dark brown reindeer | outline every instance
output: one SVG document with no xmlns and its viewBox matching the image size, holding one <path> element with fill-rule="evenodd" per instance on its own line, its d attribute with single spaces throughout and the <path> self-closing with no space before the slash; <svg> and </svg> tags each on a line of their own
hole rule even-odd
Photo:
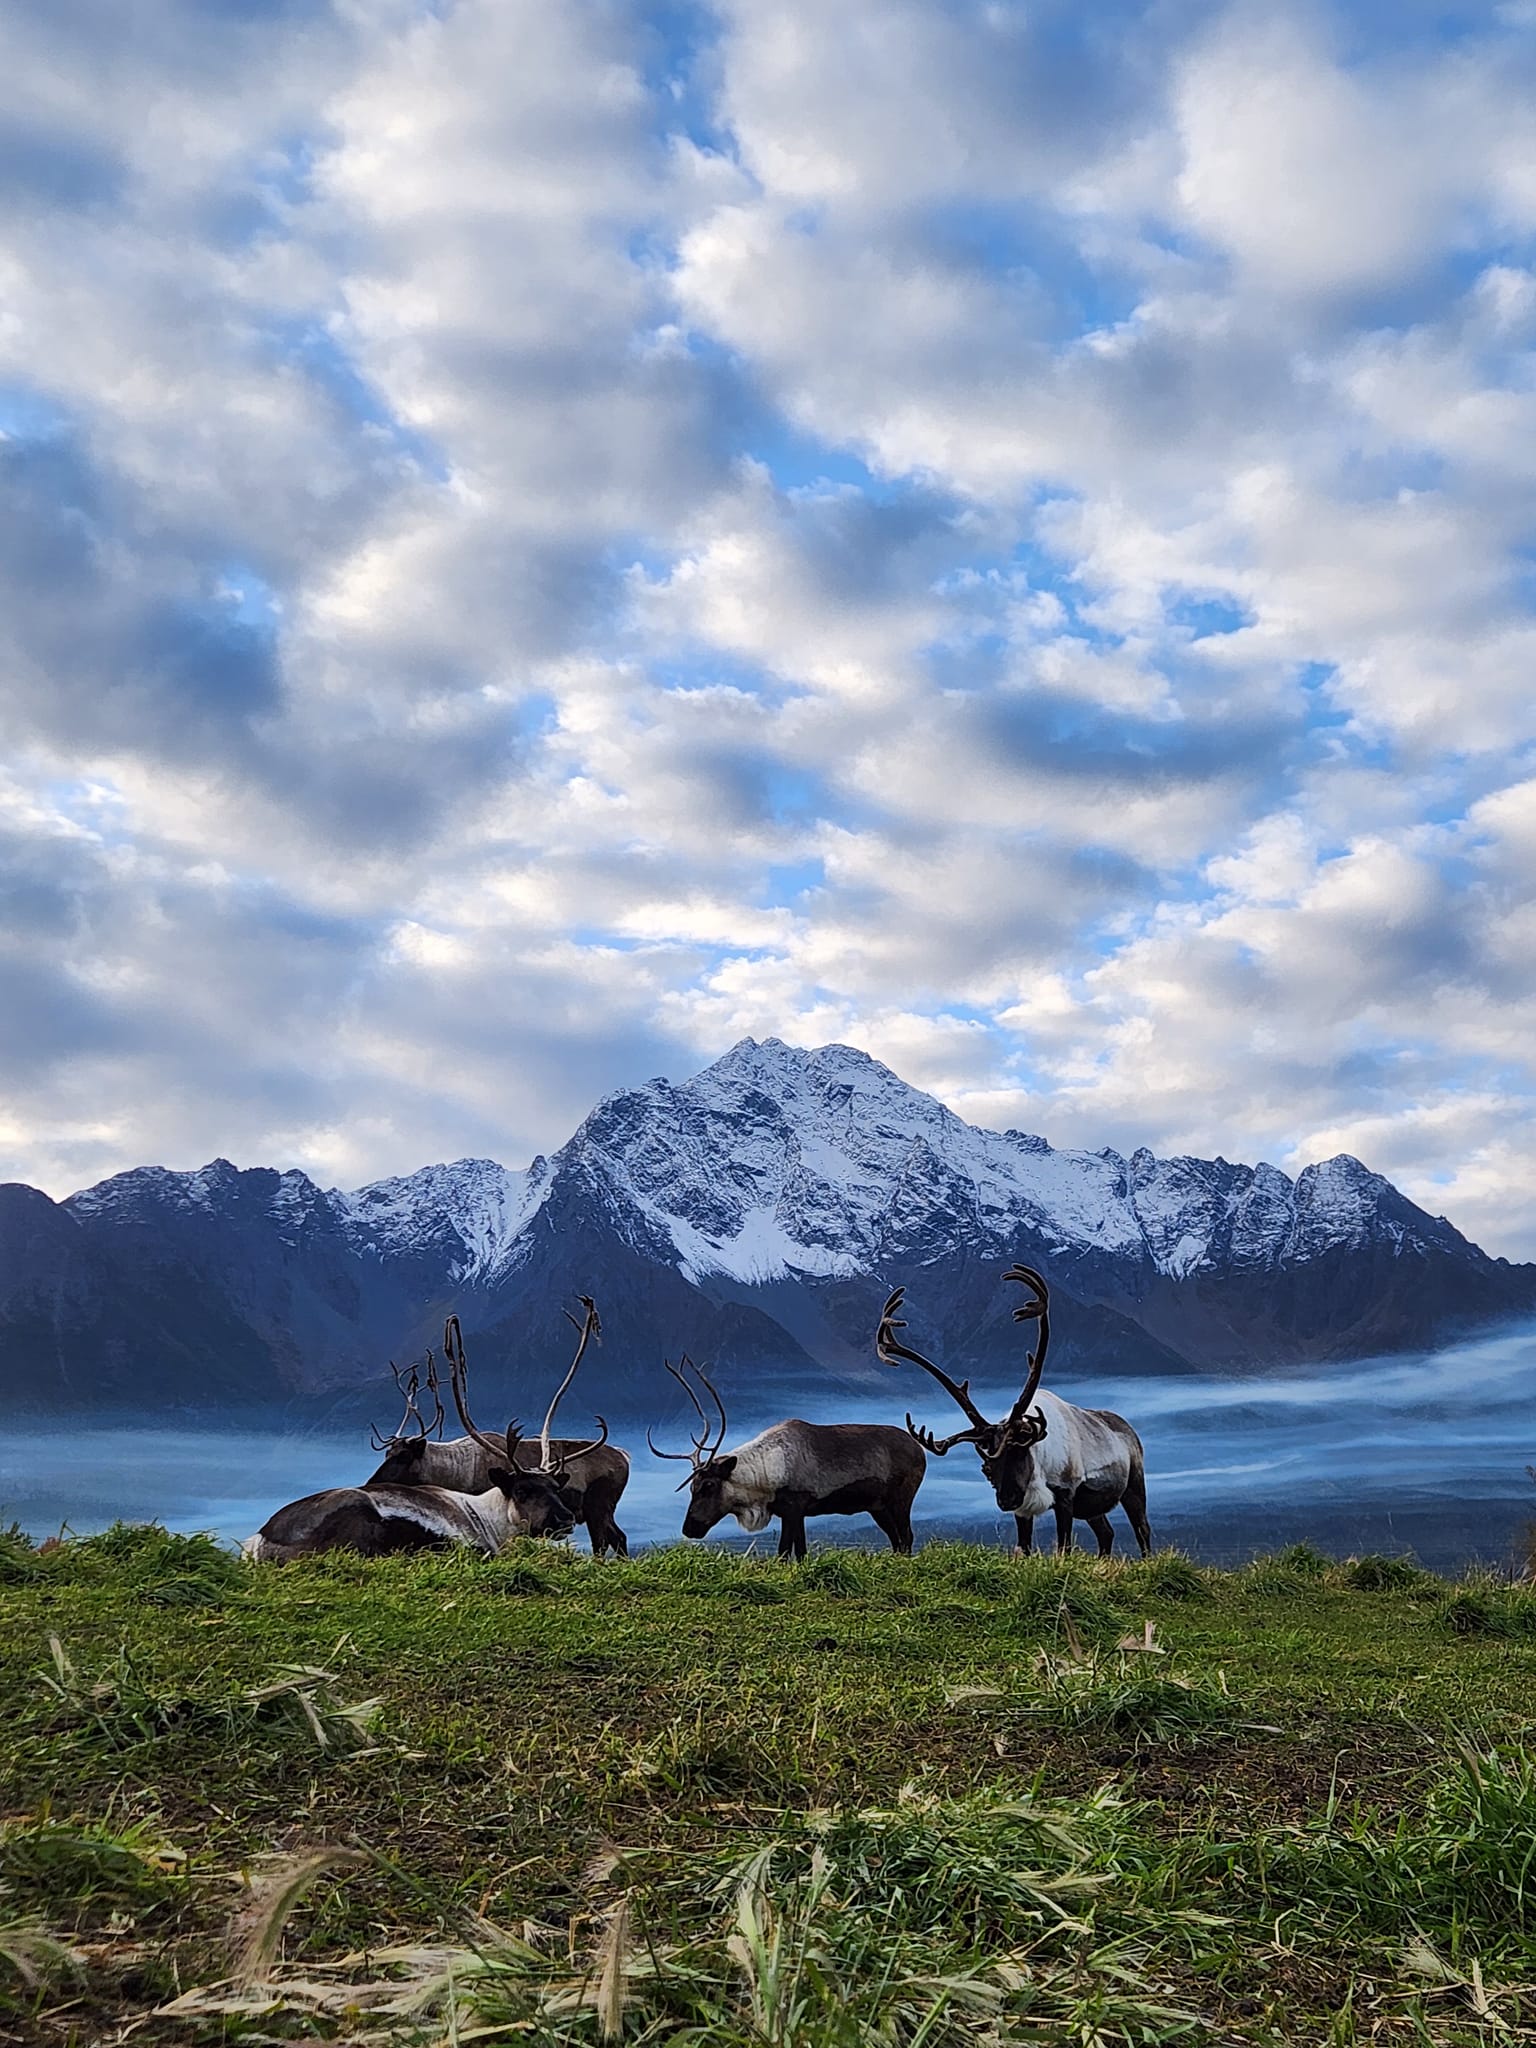
<svg viewBox="0 0 1536 2048">
<path fill-rule="evenodd" d="M 682 1534 L 700 1539 L 729 1514 L 748 1532 L 762 1532 L 776 1516 L 780 1522 L 779 1557 L 805 1558 L 807 1547 L 805 1521 L 815 1515 L 868 1513 L 898 1553 L 912 1550 L 911 1504 L 924 1475 L 926 1462 L 907 1432 L 879 1424 L 814 1424 L 795 1419 L 780 1422 L 728 1453 L 721 1453 L 727 1426 L 724 1405 L 707 1375 L 684 1354 L 680 1369 L 665 1361 L 666 1370 L 688 1395 L 702 1427 L 686 1453 L 669 1453 L 656 1446 L 647 1430 L 647 1442 L 656 1457 L 690 1462 L 690 1499 Z M 717 1414 L 709 1416 L 688 1378 L 689 1371 L 698 1379 Z"/>
<path fill-rule="evenodd" d="M 1074 1520 L 1086 1521 L 1095 1533 L 1101 1557 L 1111 1553 L 1115 1533 L 1107 1517 L 1116 1504 L 1124 1508 L 1143 1556 L 1150 1554 L 1142 1443 L 1132 1426 L 1116 1413 L 1077 1407 L 1040 1388 L 1050 1333 L 1048 1287 L 1040 1273 L 1016 1264 L 1003 1277 L 1028 1289 L 1030 1298 L 1013 1312 L 1015 1322 L 1038 1322 L 1038 1336 L 1020 1395 L 1002 1422 L 989 1422 L 971 1399 L 968 1381 L 957 1382 L 928 1359 L 898 1340 L 905 1289 L 897 1288 L 886 1301 L 876 1337 L 876 1352 L 884 1364 L 917 1363 L 950 1394 L 967 1418 L 968 1427 L 940 1440 L 906 1416 L 907 1431 L 928 1451 L 942 1456 L 959 1443 L 973 1443 L 1000 1510 L 1015 1517 L 1019 1551 L 1032 1550 L 1034 1518 L 1049 1509 L 1055 1513 L 1057 1552 L 1072 1549 Z"/>
<path fill-rule="evenodd" d="M 551 1436 L 554 1416 L 592 1338 L 601 1338 L 601 1323 L 591 1297 L 581 1296 L 582 1318 L 564 1312 L 578 1332 L 576 1353 L 548 1408 L 537 1440 L 514 1439 L 511 1460 L 517 1470 L 552 1473 L 574 1504 L 575 1521 L 586 1526 L 594 1555 L 627 1555 L 627 1540 L 614 1515 L 631 1473 L 627 1453 L 606 1441 L 607 1429 L 599 1417 L 601 1434 L 590 1443 Z M 453 1401 L 466 1435 L 445 1441 L 431 1440 L 434 1427 L 440 1431 L 443 1411 L 439 1399 L 435 1423 L 427 1423 L 412 1400 L 414 1378 L 405 1382 L 406 1414 L 394 1436 L 374 1442 L 386 1456 L 365 1487 L 445 1486 L 470 1492 L 482 1489 L 493 1466 L 510 1462 L 505 1441 L 498 1433 L 479 1431 L 467 1410 L 467 1374 L 458 1317 L 449 1317 L 445 1327 L 444 1354 L 449 1364 Z M 437 1384 L 429 1356 L 427 1391 L 437 1400 Z"/>
</svg>

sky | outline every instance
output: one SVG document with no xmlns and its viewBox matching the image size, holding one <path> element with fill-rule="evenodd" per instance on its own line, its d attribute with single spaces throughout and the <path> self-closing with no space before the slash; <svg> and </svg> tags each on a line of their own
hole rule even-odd
<svg viewBox="0 0 1536 2048">
<path fill-rule="evenodd" d="M 471 1153 L 518 1164 L 562 1142 L 601 1093 L 695 1070 L 743 1036 L 856 1043 L 975 1122 L 1083 1145 L 1302 1164 L 1347 1149 L 1499 1254 L 1536 1255 L 1536 6 L 967 0 L 571 0 L 54 0 L 0 15 L 0 1169 L 59 1194 L 146 1162 L 294 1165 L 341 1186 Z"/>
</svg>

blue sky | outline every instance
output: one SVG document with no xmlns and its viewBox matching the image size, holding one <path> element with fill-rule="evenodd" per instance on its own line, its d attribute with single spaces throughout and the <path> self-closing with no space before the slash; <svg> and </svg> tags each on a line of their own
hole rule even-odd
<svg viewBox="0 0 1536 2048">
<path fill-rule="evenodd" d="M 739 0 L 712 7 L 488 0 L 290 0 L 284 5 L 55 0 L 0 25 L 0 974 L 0 1172 L 62 1193 L 129 1164 L 229 1156 L 347 1184 L 472 1151 L 518 1163 L 560 1141 L 601 1091 L 698 1066 L 744 1034 L 860 1044 L 974 1120 L 1076 1143 L 1301 1163 L 1351 1149 L 1499 1252 L 1536 1257 L 1536 497 L 1536 8 Z"/>
</svg>

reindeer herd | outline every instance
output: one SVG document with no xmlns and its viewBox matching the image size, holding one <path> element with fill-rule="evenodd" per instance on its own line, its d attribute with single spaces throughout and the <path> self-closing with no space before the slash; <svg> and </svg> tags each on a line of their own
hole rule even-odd
<svg viewBox="0 0 1536 2048">
<path fill-rule="evenodd" d="M 1129 1423 L 1110 1411 L 1079 1408 L 1040 1388 L 1050 1336 L 1048 1287 L 1038 1271 L 1016 1264 L 1003 1277 L 1026 1291 L 1013 1320 L 1036 1327 L 1022 1390 L 1002 1421 L 987 1421 L 962 1382 L 901 1341 L 903 1288 L 886 1300 L 875 1337 L 876 1356 L 887 1366 L 916 1365 L 933 1377 L 965 1415 L 967 1427 L 941 1438 L 906 1415 L 905 1426 L 784 1420 L 728 1451 L 726 1408 L 706 1372 L 687 1357 L 663 1367 L 688 1398 L 697 1418 L 688 1451 L 667 1451 L 645 1436 L 652 1455 L 689 1464 L 683 1535 L 700 1539 L 728 1516 L 754 1534 L 779 1521 L 779 1557 L 804 1558 L 808 1518 L 867 1513 L 898 1553 L 913 1549 L 911 1510 L 931 1455 L 942 1456 L 961 1443 L 973 1444 L 999 1509 L 1015 1518 L 1019 1550 L 1031 1550 L 1035 1517 L 1053 1512 L 1058 1552 L 1072 1548 L 1074 1521 L 1086 1521 L 1105 1556 L 1114 1544 L 1109 1511 L 1123 1507 L 1143 1555 L 1151 1550 L 1141 1441 Z M 595 1556 L 628 1553 L 615 1513 L 631 1473 L 628 1454 L 610 1443 L 605 1421 L 587 1442 L 552 1435 L 553 1418 L 601 1324 L 592 1298 L 582 1295 L 576 1351 L 535 1438 L 525 1438 L 514 1421 L 502 1433 L 481 1431 L 470 1418 L 464 1346 L 457 1316 L 448 1317 L 442 1346 L 450 1393 L 464 1436 L 446 1441 L 438 1362 L 428 1351 L 425 1372 L 394 1373 L 406 1410 L 394 1435 L 374 1441 L 384 1460 L 361 1486 L 329 1489 L 282 1507 L 244 1547 L 251 1559 L 278 1562 L 334 1548 L 370 1554 L 460 1545 L 493 1555 L 518 1535 L 559 1537 L 584 1524 Z M 423 1385 L 436 1413 L 422 1413 Z"/>
</svg>

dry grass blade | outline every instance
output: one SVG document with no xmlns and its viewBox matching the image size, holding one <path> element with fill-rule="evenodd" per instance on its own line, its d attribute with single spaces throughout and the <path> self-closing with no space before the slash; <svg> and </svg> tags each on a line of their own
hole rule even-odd
<svg viewBox="0 0 1536 2048">
<path fill-rule="evenodd" d="M 27 1987 L 35 1988 L 51 1978 L 67 1973 L 81 1975 L 84 1969 L 84 1959 L 79 1952 L 53 1934 L 39 1922 L 31 1919 L 0 1923 L 0 1962 L 9 1966 Z"/>
<path fill-rule="evenodd" d="M 338 1701 L 329 1689 L 334 1682 L 333 1674 L 317 1667 L 286 1665 L 279 1667 L 279 1676 L 268 1684 L 246 1690 L 245 1699 L 257 1711 L 271 1707 L 284 1708 L 301 1719 L 319 1750 L 352 1755 L 352 1760 L 374 1752 L 373 1727 L 383 1703 L 377 1696 L 351 1705 Z"/>
<path fill-rule="evenodd" d="M 298 2014 L 306 2017 L 351 2018 L 361 2014 L 394 2019 L 418 2016 L 441 2004 L 463 1978 L 478 1966 L 471 1951 L 426 1944 L 395 1946 L 367 1953 L 352 1953 L 329 1964 L 310 1964 L 308 1973 L 241 1987 L 230 1981 L 192 1987 L 156 2010 L 155 2016 L 180 2019 L 269 2017 Z M 365 1967 L 388 1968 L 398 1974 L 386 1977 L 352 1975 Z"/>
<path fill-rule="evenodd" d="M 246 1988 L 268 1983 L 287 1923 L 315 1881 L 326 1872 L 354 1869 L 368 1863 L 368 1856 L 356 1850 L 327 1846 L 273 1865 L 252 1883 L 249 1900 L 237 1915 L 231 1934 L 242 1939 L 231 1981 Z"/>
<path fill-rule="evenodd" d="M 1496 2009 L 1495 2000 L 1513 1996 L 1524 1987 L 1508 1986 L 1490 1988 L 1485 1982 L 1481 1962 L 1473 1956 L 1466 1972 L 1438 1953 L 1431 1943 L 1421 1935 L 1408 1944 L 1403 1953 L 1403 1968 L 1412 1975 L 1433 1980 L 1443 1993 L 1454 1994 L 1468 2004 L 1482 2024 L 1501 2034 L 1512 2033 L 1512 2024 Z"/>
<path fill-rule="evenodd" d="M 595 2006 L 601 2035 L 604 2040 L 616 2040 L 622 2035 L 628 1973 L 629 1905 L 627 1899 L 621 1899 L 611 1915 L 596 1960 L 598 1973 Z"/>
<path fill-rule="evenodd" d="M 590 1891 L 597 1890 L 608 1884 L 622 1864 L 624 1853 L 615 1843 L 605 1840 L 599 1844 L 590 1856 L 582 1871 L 581 1882 L 583 1888 Z"/>
</svg>

